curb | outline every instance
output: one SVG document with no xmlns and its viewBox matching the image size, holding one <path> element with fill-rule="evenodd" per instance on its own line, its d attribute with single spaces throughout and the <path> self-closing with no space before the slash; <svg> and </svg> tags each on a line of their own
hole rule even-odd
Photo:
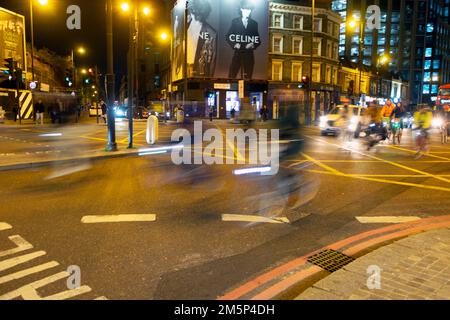
<svg viewBox="0 0 450 320">
<path fill-rule="evenodd" d="M 261 273 L 230 289 L 221 296 L 217 297 L 217 300 L 264 300 L 293 299 L 312 286 L 317 282 L 327 277 L 330 273 L 324 269 L 307 261 L 313 256 L 325 250 L 332 250 L 337 251 L 354 259 L 358 259 L 368 253 L 385 245 L 406 237 L 431 230 L 450 227 L 450 215 L 425 218 L 416 221 L 393 225 L 371 230 L 358 234 L 328 245 L 290 261 L 281 263 L 280 265 L 267 269 Z"/>
</svg>

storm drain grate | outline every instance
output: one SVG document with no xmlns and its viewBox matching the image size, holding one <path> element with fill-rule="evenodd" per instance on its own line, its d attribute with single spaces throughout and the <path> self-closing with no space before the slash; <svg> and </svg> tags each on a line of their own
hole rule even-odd
<svg viewBox="0 0 450 320">
<path fill-rule="evenodd" d="M 330 272 L 334 272 L 340 269 L 351 262 L 355 260 L 355 259 L 332 249 L 328 249 L 323 251 L 308 258 L 308 262 L 318 266 Z"/>
</svg>

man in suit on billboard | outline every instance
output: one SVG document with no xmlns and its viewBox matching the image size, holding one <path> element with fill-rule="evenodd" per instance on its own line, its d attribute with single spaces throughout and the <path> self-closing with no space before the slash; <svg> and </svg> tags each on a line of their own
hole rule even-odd
<svg viewBox="0 0 450 320">
<path fill-rule="evenodd" d="M 261 43 L 261 40 L 258 29 L 258 23 L 250 17 L 254 7 L 250 0 L 240 0 L 240 17 L 232 20 L 231 26 L 226 36 L 226 39 L 228 43 L 234 51 L 232 60 L 229 71 L 229 78 L 236 79 L 240 69 L 241 73 L 240 78 L 247 79 L 252 79 L 255 60 L 254 57 L 254 52 Z"/>
</svg>

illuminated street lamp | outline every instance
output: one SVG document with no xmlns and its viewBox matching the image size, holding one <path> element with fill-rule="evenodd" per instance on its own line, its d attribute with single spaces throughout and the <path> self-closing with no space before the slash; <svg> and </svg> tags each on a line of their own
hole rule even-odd
<svg viewBox="0 0 450 320">
<path fill-rule="evenodd" d="M 31 35 L 31 64 L 32 78 L 33 83 L 34 81 L 34 33 L 34 21 L 33 2 L 35 0 L 29 0 L 30 17 Z M 42 6 L 47 6 L 48 4 L 48 0 L 39 0 L 38 3 Z"/>
<path fill-rule="evenodd" d="M 133 148 L 133 126 L 134 104 L 139 104 L 139 83 L 135 72 L 138 70 L 137 61 L 137 49 L 140 30 L 140 17 L 142 14 L 146 16 L 150 15 L 151 10 L 148 6 L 140 4 L 136 2 L 133 3 L 133 13 L 129 15 L 129 47 L 128 70 L 128 113 L 129 117 L 128 126 L 128 148 Z M 122 11 L 126 12 L 130 11 L 131 7 L 130 3 L 124 2 L 121 6 Z M 135 95 L 137 99 L 134 99 Z"/>
<path fill-rule="evenodd" d="M 121 9 L 126 12 L 128 12 L 130 9 L 130 5 L 127 3 L 122 3 L 121 5 Z"/>
</svg>

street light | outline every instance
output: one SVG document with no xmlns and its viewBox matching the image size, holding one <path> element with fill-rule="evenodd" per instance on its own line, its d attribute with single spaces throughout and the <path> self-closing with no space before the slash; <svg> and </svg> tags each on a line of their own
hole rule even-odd
<svg viewBox="0 0 450 320">
<path fill-rule="evenodd" d="M 149 7 L 145 7 L 143 8 L 143 12 L 145 15 L 149 15 L 151 11 Z"/>
<path fill-rule="evenodd" d="M 128 12 L 130 9 L 130 5 L 127 3 L 122 3 L 121 5 L 121 9 L 126 12 Z"/>
<path fill-rule="evenodd" d="M 29 0 L 30 17 L 31 35 L 31 58 L 32 80 L 34 83 L 34 74 L 35 76 L 34 69 L 34 18 L 33 1 L 35 0 Z M 40 0 L 38 1 L 41 6 L 47 6 L 48 4 L 48 0 Z"/>
<path fill-rule="evenodd" d="M 128 69 L 128 112 L 129 116 L 128 127 L 129 134 L 128 141 L 128 148 L 133 148 L 133 126 L 134 104 L 139 104 L 139 82 L 136 74 L 138 69 L 138 58 L 137 49 L 139 41 L 140 31 L 140 12 L 148 17 L 151 11 L 147 5 L 138 4 L 137 1 L 133 3 L 133 13 L 129 17 L 129 46 Z M 126 12 L 130 11 L 131 7 L 126 1 L 121 6 L 122 11 Z M 135 95 L 137 99 L 134 99 Z"/>
</svg>

